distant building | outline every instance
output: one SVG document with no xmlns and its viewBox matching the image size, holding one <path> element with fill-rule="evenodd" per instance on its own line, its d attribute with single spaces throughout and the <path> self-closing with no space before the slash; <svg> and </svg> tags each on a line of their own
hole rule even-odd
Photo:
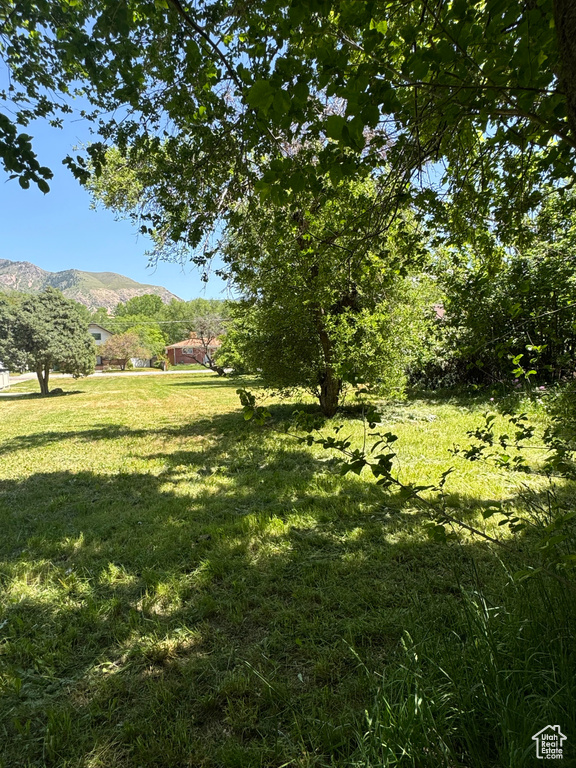
<svg viewBox="0 0 576 768">
<path fill-rule="evenodd" d="M 183 364 L 193 364 L 198 363 L 204 365 L 209 365 L 210 361 L 213 357 L 216 350 L 221 346 L 221 342 L 217 338 L 206 342 L 192 334 L 189 338 L 166 347 L 166 351 L 170 364 L 174 365 Z"/>
<path fill-rule="evenodd" d="M 94 339 L 95 343 L 97 347 L 102 345 L 114 334 L 102 326 L 96 323 L 89 323 L 88 330 Z M 103 360 L 101 356 L 97 355 L 96 360 L 96 367 L 102 366 Z"/>
</svg>

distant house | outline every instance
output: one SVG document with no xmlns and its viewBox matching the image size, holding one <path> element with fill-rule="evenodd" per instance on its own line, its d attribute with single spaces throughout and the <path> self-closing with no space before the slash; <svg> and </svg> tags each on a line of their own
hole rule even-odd
<svg viewBox="0 0 576 768">
<path fill-rule="evenodd" d="M 108 339 L 114 335 L 111 331 L 96 323 L 90 323 L 88 328 L 89 332 L 93 337 L 97 347 L 105 344 Z M 122 364 L 120 360 L 104 358 L 97 354 L 96 361 L 96 369 L 100 370 L 107 366 L 119 366 Z M 130 361 L 133 367 L 137 368 L 142 367 L 151 367 L 155 361 L 156 357 L 150 358 L 131 358 Z"/>
<path fill-rule="evenodd" d="M 88 331 L 93 337 L 97 347 L 102 345 L 114 334 L 102 326 L 96 323 L 90 323 L 88 327 Z M 103 364 L 103 360 L 101 356 L 97 355 L 96 360 L 96 367 L 101 367 Z"/>
<path fill-rule="evenodd" d="M 0 390 L 7 388 L 9 385 L 9 370 L 5 368 L 0 361 Z"/>
<path fill-rule="evenodd" d="M 205 341 L 191 333 L 189 338 L 166 347 L 166 351 L 169 361 L 172 365 L 185 364 L 193 364 L 198 363 L 204 365 L 209 365 L 213 357 L 216 350 L 221 346 L 221 342 L 217 339 L 213 339 L 209 341 Z"/>
</svg>

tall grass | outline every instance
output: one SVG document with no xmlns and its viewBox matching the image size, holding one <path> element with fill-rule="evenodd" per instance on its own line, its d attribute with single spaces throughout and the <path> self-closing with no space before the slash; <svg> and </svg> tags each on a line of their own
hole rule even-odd
<svg viewBox="0 0 576 768">
<path fill-rule="evenodd" d="M 576 704 L 576 580 L 567 565 L 572 563 L 576 549 L 576 530 L 571 514 L 575 504 L 569 483 L 557 478 L 560 471 L 567 481 L 573 479 L 574 429 L 576 422 L 576 401 L 573 385 L 549 394 L 544 404 L 552 424 L 543 439 L 562 452 L 547 490 L 538 492 L 526 485 L 517 495 L 517 508 L 531 523 L 515 553 L 523 563 L 523 574 L 532 572 L 533 577 L 520 582 L 512 577 L 516 558 L 508 553 L 501 563 L 504 587 L 499 591 L 483 583 L 472 558 L 469 562 L 474 579 L 459 588 L 459 599 L 452 601 L 438 621 L 426 601 L 416 598 L 411 620 L 406 626 L 395 660 L 377 678 L 366 670 L 376 690 L 372 707 L 367 710 L 364 725 L 352 763 L 356 768 L 385 768 L 396 766 L 419 768 L 520 768 L 536 764 L 536 746 L 532 736 L 548 725 L 558 725 L 568 737 L 561 764 L 576 765 Z M 546 571 L 532 570 L 543 560 Z M 541 407 L 533 415 L 541 417 Z"/>
<path fill-rule="evenodd" d="M 511 580 L 498 600 L 487 596 L 479 582 L 474 590 L 460 589 L 460 599 L 451 610 L 442 633 L 424 604 L 417 605 L 413 615 L 419 616 L 405 632 L 395 664 L 389 664 L 380 678 L 372 707 L 366 712 L 366 726 L 351 764 L 358 768 L 385 768 L 396 766 L 419 768 L 518 768 L 535 765 L 536 753 L 532 735 L 548 724 L 559 724 L 563 732 L 573 738 L 576 733 L 576 680 L 574 675 L 576 648 L 576 609 L 574 599 L 559 583 L 541 577 L 517 584 Z M 565 744 L 564 765 L 574 765 L 574 747 L 570 738 Z"/>
</svg>

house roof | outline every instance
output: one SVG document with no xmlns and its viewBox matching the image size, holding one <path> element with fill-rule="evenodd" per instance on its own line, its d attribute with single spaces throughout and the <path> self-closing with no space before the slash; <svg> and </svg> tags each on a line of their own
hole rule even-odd
<svg viewBox="0 0 576 768">
<path fill-rule="evenodd" d="M 90 322 L 88 327 L 90 328 L 95 327 L 95 328 L 99 328 L 104 331 L 108 333 L 113 333 L 98 323 Z"/>
<path fill-rule="evenodd" d="M 205 346 L 209 348 L 216 348 L 221 345 L 221 341 L 217 339 L 213 339 L 209 344 L 205 344 L 203 340 L 197 337 L 192 337 L 187 339 L 173 344 L 166 347 L 166 349 L 172 349 L 188 347 L 197 347 L 201 348 Z"/>
</svg>

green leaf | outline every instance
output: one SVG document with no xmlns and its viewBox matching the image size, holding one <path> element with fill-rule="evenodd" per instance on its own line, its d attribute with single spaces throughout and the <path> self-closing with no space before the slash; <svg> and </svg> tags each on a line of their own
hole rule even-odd
<svg viewBox="0 0 576 768">
<path fill-rule="evenodd" d="M 385 20 L 376 21 L 375 19 L 371 19 L 369 27 L 372 31 L 374 29 L 380 33 L 380 34 L 385 35 L 387 31 L 388 27 L 388 22 Z"/>
<path fill-rule="evenodd" d="M 289 187 L 295 192 L 300 192 L 305 189 L 307 180 L 305 174 L 300 171 L 296 171 L 290 178 L 289 183 Z"/>
<path fill-rule="evenodd" d="M 273 106 L 273 111 L 276 117 L 280 117 L 289 112 L 291 101 L 283 90 L 278 90 L 275 94 L 272 102 Z"/>
<path fill-rule="evenodd" d="M 331 182 L 336 187 L 343 177 L 343 173 L 341 165 L 337 164 L 331 166 L 329 173 Z"/>
<path fill-rule="evenodd" d="M 328 137 L 338 141 L 341 140 L 344 127 L 346 126 L 346 120 L 342 117 L 338 115 L 329 115 L 326 120 L 326 134 Z"/>
<path fill-rule="evenodd" d="M 249 89 L 246 97 L 248 104 L 255 109 L 260 109 L 266 113 L 272 104 L 277 91 L 267 80 L 258 80 Z"/>
<path fill-rule="evenodd" d="M 365 125 L 363 120 L 359 116 L 355 116 L 352 120 L 347 123 L 347 127 L 351 141 L 351 144 L 358 149 L 362 148 L 365 144 L 365 139 L 363 133 Z"/>
<path fill-rule="evenodd" d="M 446 543 L 448 538 L 446 529 L 443 525 L 431 523 L 426 526 L 427 535 L 430 539 L 439 543 Z"/>
<path fill-rule="evenodd" d="M 374 127 L 378 125 L 380 118 L 380 112 L 378 106 L 373 104 L 369 104 L 363 108 L 361 112 L 361 117 L 365 124 Z"/>
<path fill-rule="evenodd" d="M 419 81 L 424 79 L 428 73 L 429 69 L 429 65 L 427 61 L 422 57 L 422 54 L 415 54 L 410 61 L 410 65 L 413 77 L 415 80 Z"/>
</svg>

